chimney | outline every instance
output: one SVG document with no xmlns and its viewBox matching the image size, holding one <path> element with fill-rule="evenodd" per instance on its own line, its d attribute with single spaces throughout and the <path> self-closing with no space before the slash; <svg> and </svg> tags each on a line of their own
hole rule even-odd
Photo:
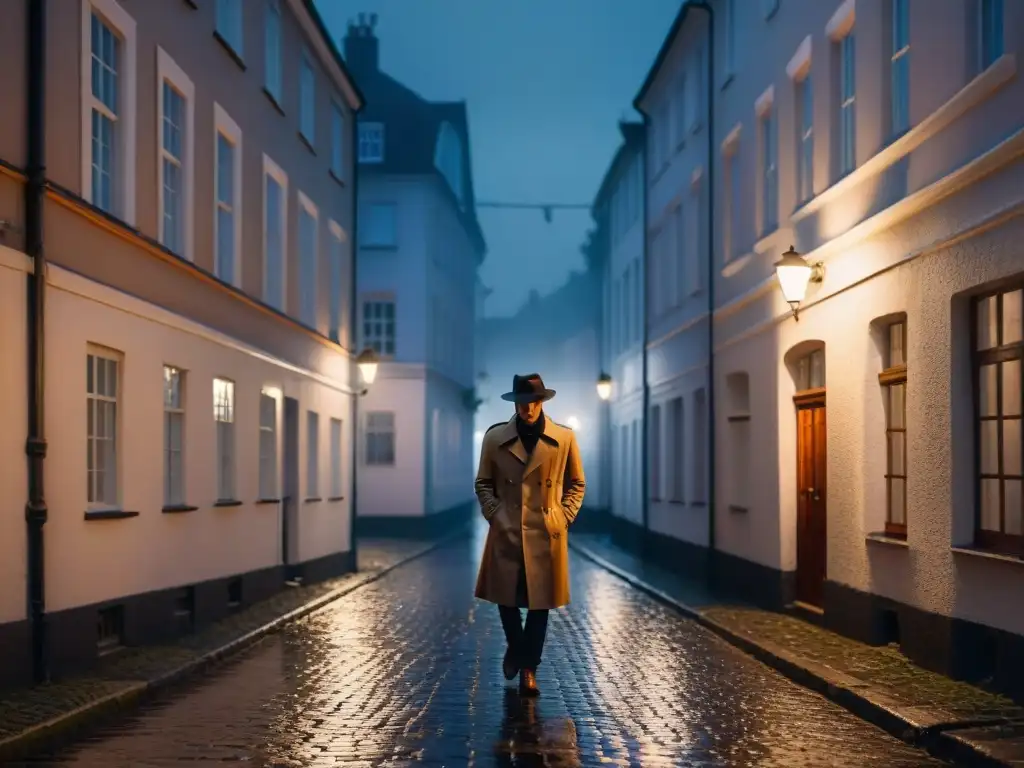
<svg viewBox="0 0 1024 768">
<path fill-rule="evenodd" d="M 348 65 L 355 74 L 377 72 L 379 65 L 379 42 L 374 32 L 377 22 L 377 14 L 371 14 L 359 13 L 356 21 L 349 20 L 347 34 L 344 40 L 344 57 Z"/>
</svg>

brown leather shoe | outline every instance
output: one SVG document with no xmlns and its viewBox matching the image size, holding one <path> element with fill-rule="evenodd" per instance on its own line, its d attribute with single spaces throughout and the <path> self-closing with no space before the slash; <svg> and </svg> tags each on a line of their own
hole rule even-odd
<svg viewBox="0 0 1024 768">
<path fill-rule="evenodd" d="M 507 651 L 503 660 L 502 668 L 505 679 L 512 681 L 519 672 L 519 668 L 515 663 Z"/>
<path fill-rule="evenodd" d="M 535 671 L 528 669 L 521 669 L 520 676 L 519 690 L 521 695 L 528 696 L 536 696 L 540 694 L 540 690 L 536 681 Z"/>
</svg>

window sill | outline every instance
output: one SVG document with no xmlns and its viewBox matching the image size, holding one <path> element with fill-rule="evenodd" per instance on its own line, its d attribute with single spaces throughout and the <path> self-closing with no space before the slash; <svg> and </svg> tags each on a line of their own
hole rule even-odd
<svg viewBox="0 0 1024 768">
<path fill-rule="evenodd" d="M 265 95 L 274 107 L 282 116 L 286 115 L 285 111 L 277 98 L 265 85 L 262 90 Z"/>
<path fill-rule="evenodd" d="M 666 502 L 671 505 L 681 506 L 685 506 L 686 502 L 682 500 L 675 499 L 671 499 Z"/>
<path fill-rule="evenodd" d="M 261 498 L 253 502 L 257 505 L 279 504 L 282 500 L 279 498 Z"/>
<path fill-rule="evenodd" d="M 359 249 L 369 251 L 393 252 L 398 250 L 397 244 L 360 244 Z"/>
<path fill-rule="evenodd" d="M 197 0 L 185 0 L 185 1 L 188 5 L 194 9 L 198 9 L 198 5 Z"/>
<path fill-rule="evenodd" d="M 749 507 L 731 504 L 728 507 L 729 512 L 739 514 L 747 514 L 749 511 Z"/>
<path fill-rule="evenodd" d="M 298 133 L 301 143 L 315 156 L 317 153 L 312 141 L 300 130 Z"/>
<path fill-rule="evenodd" d="M 172 505 L 166 505 L 161 509 L 162 513 L 167 514 L 184 513 L 197 511 L 199 507 L 183 504 L 174 504 Z"/>
<path fill-rule="evenodd" d="M 214 31 L 213 35 L 215 39 L 223 47 L 226 52 L 232 59 L 243 71 L 247 71 L 247 66 L 241 56 L 225 38 L 218 32 Z"/>
<path fill-rule="evenodd" d="M 329 176 L 337 183 L 343 187 L 347 186 L 346 185 L 345 181 L 337 175 L 333 169 L 329 169 Z"/>
<path fill-rule="evenodd" d="M 698 508 L 702 508 L 706 507 L 706 502 L 704 501 L 691 501 L 690 506 Z"/>
<path fill-rule="evenodd" d="M 140 512 L 115 509 L 99 509 L 84 512 L 84 519 L 88 521 L 101 520 L 114 520 L 131 518 L 139 516 Z"/>
<path fill-rule="evenodd" d="M 327 499 L 328 502 L 339 502 L 344 500 L 346 498 L 343 496 L 332 496 Z"/>
<path fill-rule="evenodd" d="M 734 73 L 729 73 L 723 80 L 720 89 L 724 90 L 733 82 L 734 78 Z"/>
<path fill-rule="evenodd" d="M 235 507 L 240 506 L 244 503 L 240 500 L 234 499 L 219 499 L 213 503 L 213 507 Z"/>
<path fill-rule="evenodd" d="M 765 232 L 759 240 L 753 246 L 754 253 L 761 255 L 779 247 L 788 239 L 792 239 L 792 234 L 790 230 L 781 228 L 776 223 L 772 230 Z"/>
<path fill-rule="evenodd" d="M 304 503 L 318 503 L 322 501 L 322 497 L 309 497 L 304 499 Z"/>
<path fill-rule="evenodd" d="M 730 278 L 734 276 L 744 269 L 752 260 L 755 254 L 751 253 L 747 253 L 740 256 L 730 259 L 721 270 L 721 276 L 725 278 Z"/>
<path fill-rule="evenodd" d="M 727 421 L 731 423 L 745 422 L 749 422 L 751 418 L 749 414 L 735 414 L 727 417 Z"/>
<path fill-rule="evenodd" d="M 955 546 L 950 549 L 954 554 L 963 555 L 984 559 L 999 561 L 1020 565 L 1024 565 L 1024 557 L 1002 553 L 997 551 L 975 547 L 963 546 Z"/>
<path fill-rule="evenodd" d="M 868 542 L 906 549 L 909 549 L 909 545 L 906 539 L 882 532 L 873 532 L 867 534 L 865 538 Z"/>
</svg>

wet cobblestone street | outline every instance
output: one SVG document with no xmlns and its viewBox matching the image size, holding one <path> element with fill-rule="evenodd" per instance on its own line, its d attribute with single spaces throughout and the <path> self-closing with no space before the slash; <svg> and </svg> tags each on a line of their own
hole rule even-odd
<svg viewBox="0 0 1024 768">
<path fill-rule="evenodd" d="M 302 766 L 540 766 L 883 766 L 899 768 L 940 764 L 784 678 L 582 558 L 573 555 L 573 605 L 552 614 L 545 661 L 537 675 L 543 694 L 538 701 L 521 701 L 499 671 L 504 643 L 496 609 L 471 597 L 480 542 L 466 540 L 439 549 L 340 599 L 326 610 L 265 641 L 238 660 L 181 689 L 60 754 L 37 758 L 31 765 L 127 767 L 201 766 L 239 762 L 259 768 Z"/>
</svg>

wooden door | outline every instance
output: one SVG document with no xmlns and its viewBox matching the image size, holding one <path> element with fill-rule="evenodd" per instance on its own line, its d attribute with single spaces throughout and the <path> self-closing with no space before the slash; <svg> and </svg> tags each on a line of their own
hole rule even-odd
<svg viewBox="0 0 1024 768">
<path fill-rule="evenodd" d="M 823 401 L 797 407 L 797 493 L 798 497 L 796 598 L 800 602 L 816 607 L 822 607 L 823 587 L 826 576 L 827 531 L 826 482 L 826 411 Z"/>
</svg>

